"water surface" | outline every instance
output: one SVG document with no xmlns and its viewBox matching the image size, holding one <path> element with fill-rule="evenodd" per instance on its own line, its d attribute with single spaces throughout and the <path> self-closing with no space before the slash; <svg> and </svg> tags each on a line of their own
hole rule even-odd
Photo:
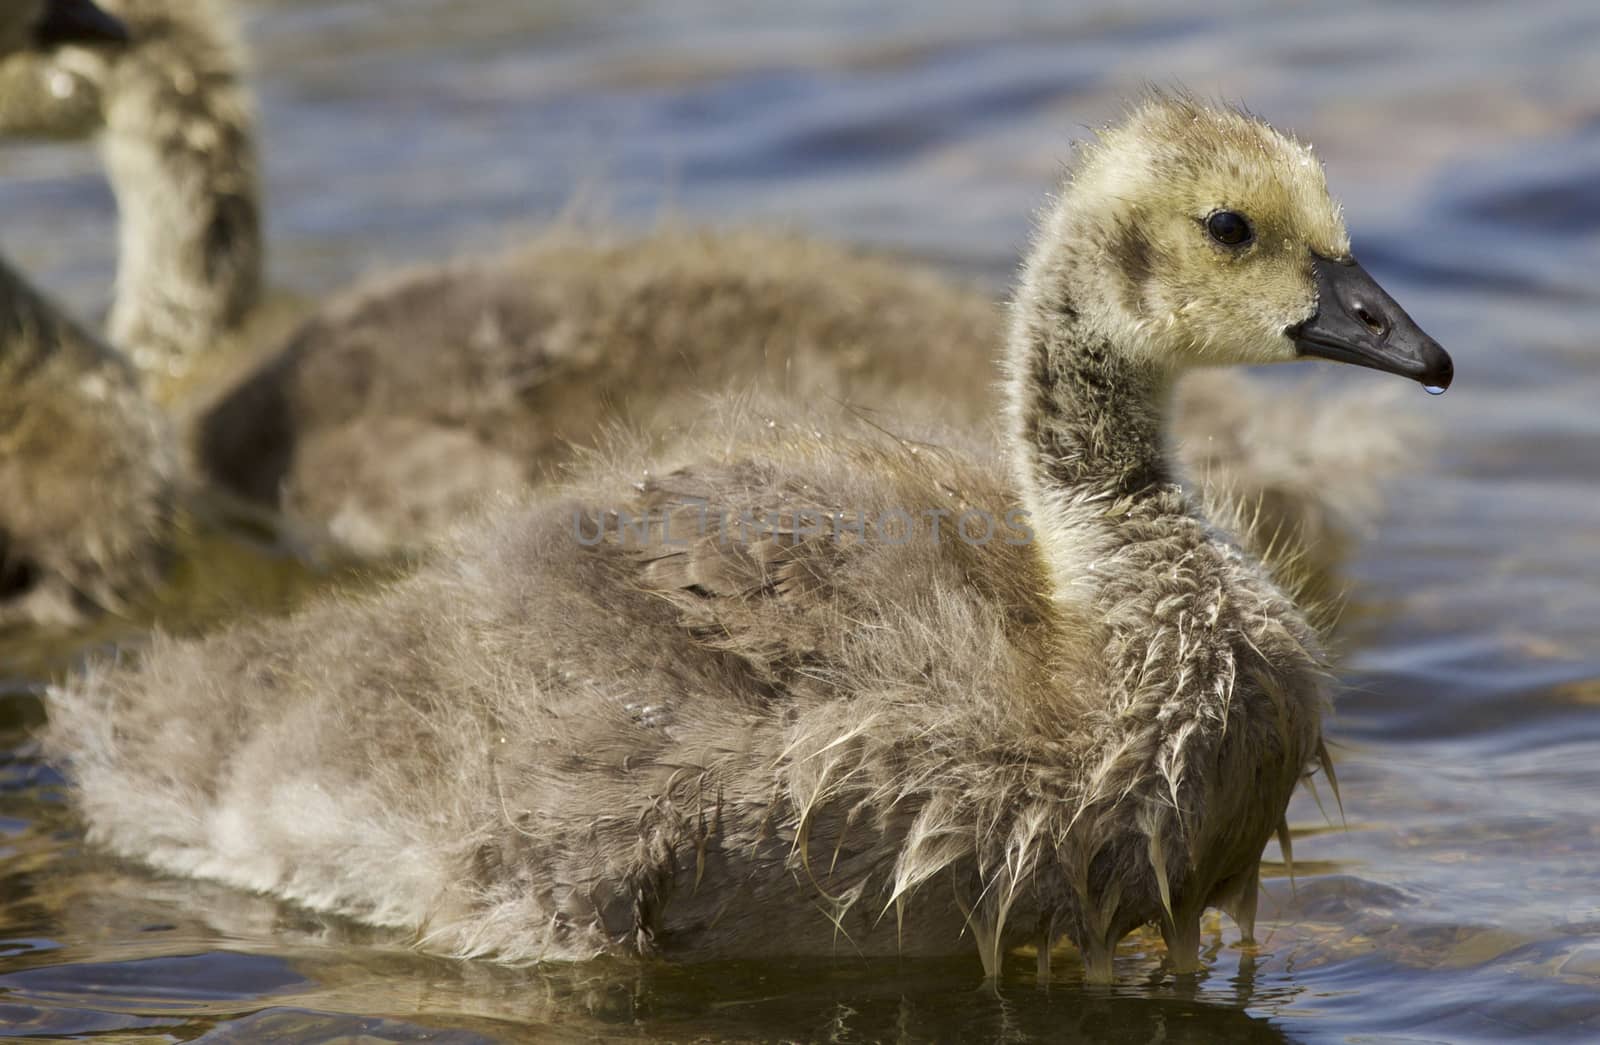
<svg viewBox="0 0 1600 1045">
<path fill-rule="evenodd" d="M 666 215 L 700 222 L 780 224 L 923 257 L 1000 290 L 1071 142 L 1147 81 L 1183 83 L 1202 95 L 1236 99 L 1318 144 L 1366 264 L 1455 355 L 1459 377 L 1449 396 L 1407 404 L 1438 422 L 1440 446 L 1424 452 L 1352 568 L 1358 612 L 1334 732 L 1345 813 L 1302 795 L 1291 808 L 1296 880 L 1270 849 L 1262 945 L 1245 951 L 1213 923 L 1203 975 L 1166 976 L 1156 940 L 1137 936 L 1123 950 L 1116 989 L 1087 989 L 1070 955 L 1043 986 L 1019 955 L 999 996 L 981 989 L 974 961 L 513 969 L 417 956 L 402 939 L 201 883 L 158 878 L 85 849 L 59 780 L 26 739 L 40 712 L 19 662 L 0 670 L 23 691 L 0 706 L 0 1024 L 19 1034 L 162 1040 L 529 1040 L 752 1040 L 1496 1041 L 1600 1039 L 1600 383 L 1594 340 L 1600 293 L 1600 10 L 1583 0 L 1501 4 L 1348 2 L 1336 5 L 1121 3 L 816 2 L 384 0 L 261 0 L 243 5 L 262 105 L 274 285 L 307 298 L 379 267 L 498 246 L 572 212 L 642 228 Z M 0 150 L 5 251 L 85 312 L 105 306 L 115 215 L 89 149 L 52 146 Z M 1325 370 L 1327 384 L 1386 383 L 1374 374 Z"/>
</svg>

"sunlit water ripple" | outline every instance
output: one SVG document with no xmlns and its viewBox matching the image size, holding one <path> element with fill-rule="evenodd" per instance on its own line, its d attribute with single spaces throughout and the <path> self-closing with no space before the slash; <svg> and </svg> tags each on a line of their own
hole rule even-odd
<svg viewBox="0 0 1600 1045">
<path fill-rule="evenodd" d="M 275 284 L 306 296 L 380 266 L 494 246 L 568 211 L 639 226 L 669 214 L 697 221 L 778 223 L 917 255 L 1002 288 L 1036 207 L 1076 138 L 1145 82 L 1182 82 L 1202 94 L 1237 99 L 1318 143 L 1366 263 L 1454 353 L 1460 378 L 1447 397 L 1415 399 L 1440 430 L 1352 571 L 1360 612 L 1335 727 L 1343 805 L 1302 795 L 1292 808 L 1296 877 L 1270 862 L 1264 944 L 1246 953 L 1213 923 L 1206 974 L 1179 980 L 1161 973 L 1157 941 L 1139 936 L 1124 950 L 1116 989 L 1086 989 L 1071 959 L 1040 989 L 1020 958 L 999 996 L 980 990 L 973 962 L 510 969 L 417 956 L 400 939 L 201 883 L 163 880 L 86 850 L 58 778 L 26 741 L 38 701 L 19 695 L 0 704 L 9 754 L 0 766 L 0 1028 L 42 1036 L 327 1040 L 360 1033 L 382 1040 L 636 1039 L 1406 1041 L 1600 1038 L 1600 413 L 1593 331 L 1600 303 L 1600 13 L 1588 2 L 1285 5 L 1055 4 L 920 2 L 725 5 L 707 0 L 503 3 L 487 0 L 262 0 L 244 5 L 262 102 Z M 54 146 L 0 150 L 5 252 L 85 311 L 104 307 L 110 280 L 113 206 L 88 149 Z M 1329 370 L 1329 384 L 1383 379 Z"/>
</svg>

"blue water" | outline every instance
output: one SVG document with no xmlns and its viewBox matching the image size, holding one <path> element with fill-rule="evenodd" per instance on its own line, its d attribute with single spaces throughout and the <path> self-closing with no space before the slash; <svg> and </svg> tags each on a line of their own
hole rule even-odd
<svg viewBox="0 0 1600 1045">
<path fill-rule="evenodd" d="M 158 879 L 85 850 L 59 780 L 27 746 L 25 702 L 4 704 L 8 755 L 0 768 L 0 1024 L 43 1036 L 328 1040 L 364 1033 L 381 1040 L 621 1039 L 1347 1041 L 1600 1040 L 1600 358 L 1600 7 L 1588 2 L 1274 4 L 1098 3 L 818 2 L 383 0 L 280 0 L 242 5 L 263 113 L 274 283 L 310 296 L 381 266 L 495 247 L 569 213 L 643 227 L 665 216 L 719 224 L 773 223 L 920 256 L 1000 290 L 1072 142 L 1150 80 L 1238 101 L 1317 144 L 1365 264 L 1454 355 L 1458 377 L 1447 396 L 1413 398 L 1440 430 L 1352 567 L 1359 616 L 1334 729 L 1344 814 L 1302 795 L 1291 809 L 1297 879 L 1269 863 L 1263 945 L 1246 953 L 1213 925 L 1204 975 L 1165 976 L 1155 940 L 1136 938 L 1120 959 L 1117 989 L 1086 989 L 1068 962 L 1044 990 L 1021 958 L 999 997 L 981 990 L 971 962 L 509 969 L 416 956 L 401 939 L 204 884 Z M 0 150 L 5 252 L 84 311 L 103 307 L 109 292 L 115 215 L 91 150 L 64 145 Z M 1328 384 L 1383 379 L 1327 370 Z"/>
</svg>

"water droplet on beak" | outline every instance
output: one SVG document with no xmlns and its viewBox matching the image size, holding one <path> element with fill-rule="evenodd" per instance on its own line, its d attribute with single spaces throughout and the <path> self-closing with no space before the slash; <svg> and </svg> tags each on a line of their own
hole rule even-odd
<svg viewBox="0 0 1600 1045">
<path fill-rule="evenodd" d="M 1446 390 L 1444 387 L 1434 385 L 1425 385 L 1424 387 L 1426 392 L 1431 395 L 1436 396 L 1443 394 Z"/>
</svg>

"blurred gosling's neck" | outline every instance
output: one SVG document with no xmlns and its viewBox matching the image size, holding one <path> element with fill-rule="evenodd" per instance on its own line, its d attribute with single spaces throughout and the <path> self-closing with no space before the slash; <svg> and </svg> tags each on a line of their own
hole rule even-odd
<svg viewBox="0 0 1600 1045">
<path fill-rule="evenodd" d="M 210 0 L 128 12 L 137 43 L 108 61 L 104 100 L 106 166 L 119 208 L 120 234 L 117 288 L 109 322 L 109 336 L 145 370 L 167 375 L 183 370 L 187 359 L 238 329 L 259 299 L 262 279 L 262 249 L 254 112 L 240 73 L 240 50 Z"/>
</svg>

